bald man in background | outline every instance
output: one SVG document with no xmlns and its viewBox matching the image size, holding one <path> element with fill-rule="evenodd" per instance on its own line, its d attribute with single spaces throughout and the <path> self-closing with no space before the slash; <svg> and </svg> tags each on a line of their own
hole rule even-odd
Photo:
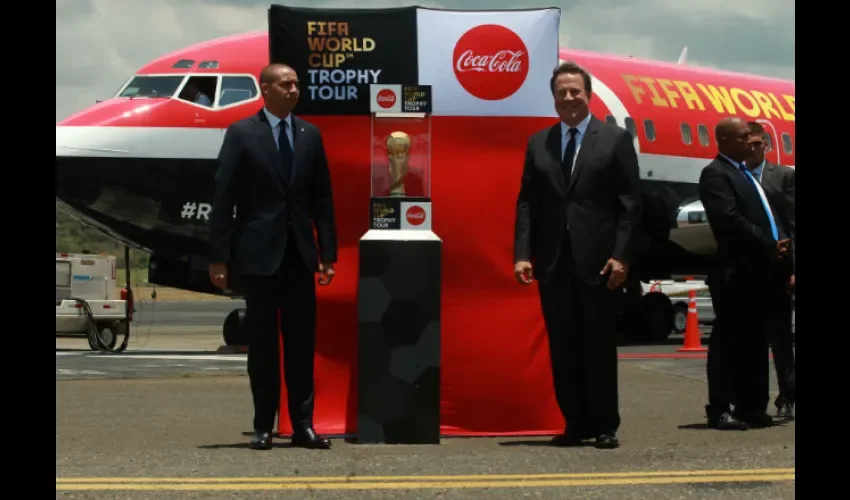
<svg viewBox="0 0 850 500">
<path fill-rule="evenodd" d="M 725 430 L 771 426 L 773 421 L 766 411 L 769 400 L 768 309 L 777 267 L 788 255 L 790 241 L 761 187 L 745 164 L 750 155 L 749 137 L 750 131 L 746 121 L 736 117 L 726 117 L 719 122 L 715 130 L 718 152 L 716 158 L 703 169 L 699 181 L 699 194 L 717 244 L 715 261 L 706 281 L 717 320 L 712 331 L 707 363 L 709 403 L 706 407 L 709 428 Z"/>
</svg>

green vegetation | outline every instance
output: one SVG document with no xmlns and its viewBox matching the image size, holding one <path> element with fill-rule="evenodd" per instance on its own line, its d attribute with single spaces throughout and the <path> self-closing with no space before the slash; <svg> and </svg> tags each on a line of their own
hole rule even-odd
<svg viewBox="0 0 850 500">
<path fill-rule="evenodd" d="M 116 241 L 97 229 L 82 224 L 61 211 L 57 210 L 56 216 L 57 225 L 56 230 L 56 253 L 104 253 L 116 256 L 119 273 L 118 283 L 124 284 L 124 245 Z M 149 254 L 143 251 L 130 248 L 131 276 L 134 286 L 138 286 L 147 282 Z"/>
</svg>

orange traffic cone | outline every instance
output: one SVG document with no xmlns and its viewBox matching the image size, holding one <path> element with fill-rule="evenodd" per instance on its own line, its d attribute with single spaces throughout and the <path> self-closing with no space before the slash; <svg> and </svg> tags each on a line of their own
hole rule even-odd
<svg viewBox="0 0 850 500">
<path fill-rule="evenodd" d="M 707 348 L 703 347 L 701 343 L 696 302 L 696 292 L 692 288 L 689 292 L 689 298 L 687 319 L 686 330 L 684 334 L 684 346 L 677 349 L 677 352 L 706 352 Z"/>
</svg>

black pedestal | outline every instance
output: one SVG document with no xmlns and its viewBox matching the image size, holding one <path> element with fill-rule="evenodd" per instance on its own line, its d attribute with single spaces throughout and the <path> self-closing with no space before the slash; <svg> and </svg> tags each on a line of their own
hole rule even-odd
<svg viewBox="0 0 850 500">
<path fill-rule="evenodd" d="M 359 260 L 358 311 L 359 343 L 358 387 L 359 399 L 357 440 L 362 443 L 434 444 L 440 443 L 441 287 L 441 241 L 432 231 L 370 230 L 360 239 Z"/>
</svg>

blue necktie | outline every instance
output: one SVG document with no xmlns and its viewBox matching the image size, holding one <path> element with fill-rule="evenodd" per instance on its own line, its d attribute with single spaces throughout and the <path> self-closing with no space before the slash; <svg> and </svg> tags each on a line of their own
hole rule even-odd
<svg viewBox="0 0 850 500">
<path fill-rule="evenodd" d="M 757 192 L 770 222 L 773 238 L 778 241 L 778 230 L 772 213 L 767 203 L 766 199 L 762 196 L 756 183 L 756 181 L 752 174 L 746 166 L 740 164 L 739 168 L 745 175 Z"/>
</svg>

